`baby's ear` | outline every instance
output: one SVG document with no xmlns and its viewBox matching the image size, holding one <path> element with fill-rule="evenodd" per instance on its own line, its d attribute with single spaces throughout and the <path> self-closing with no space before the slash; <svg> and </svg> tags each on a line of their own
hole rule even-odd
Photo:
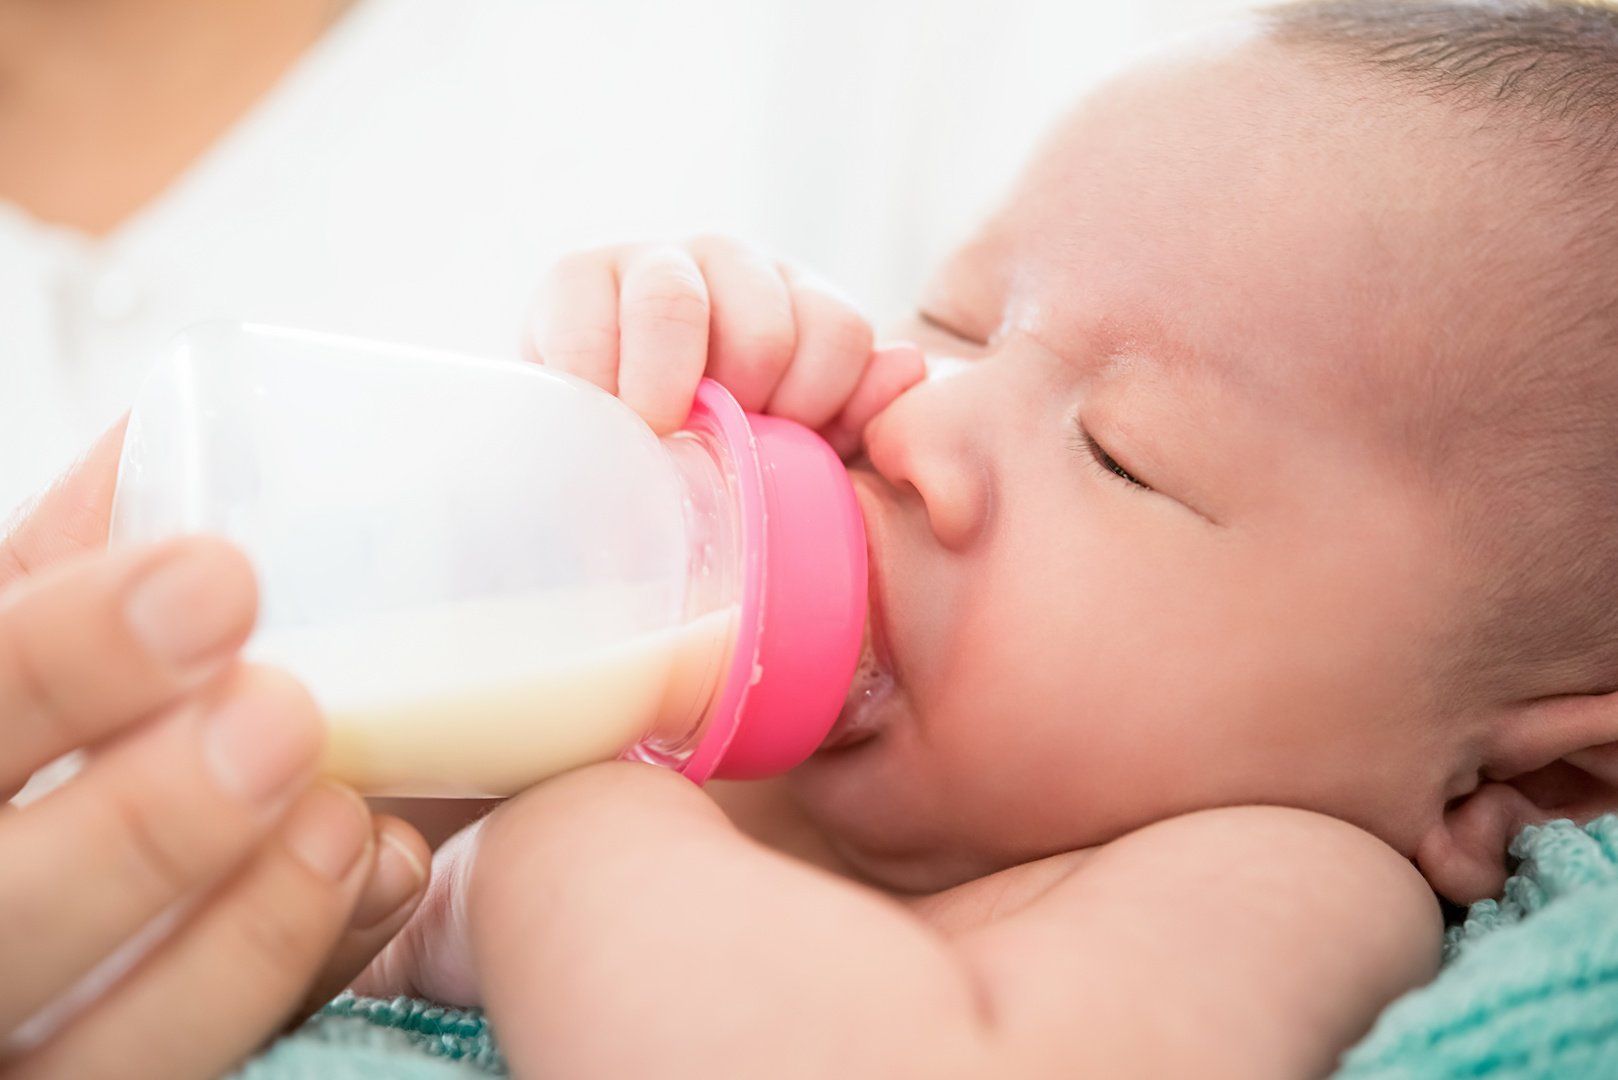
<svg viewBox="0 0 1618 1080">
<path fill-rule="evenodd" d="M 1614 693 L 1544 698 L 1518 706 L 1500 718 L 1485 751 L 1476 789 L 1449 802 L 1440 819 L 1419 842 L 1415 858 L 1419 868 L 1438 893 L 1461 905 L 1499 894 L 1506 878 L 1506 847 L 1523 825 L 1565 817 L 1581 823 L 1604 812 L 1618 810 L 1618 692 Z"/>
</svg>

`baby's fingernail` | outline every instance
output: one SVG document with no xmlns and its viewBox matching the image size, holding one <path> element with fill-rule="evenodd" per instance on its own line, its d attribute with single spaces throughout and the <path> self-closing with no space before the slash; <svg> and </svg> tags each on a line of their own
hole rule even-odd
<svg viewBox="0 0 1618 1080">
<path fill-rule="evenodd" d="M 293 686 L 277 683 L 286 677 L 259 671 L 247 674 L 216 706 L 206 722 L 204 759 L 216 783 L 230 793 L 251 802 L 268 803 L 311 769 L 321 746 L 321 722 L 308 698 Z"/>
<path fill-rule="evenodd" d="M 908 341 L 895 341 L 881 344 L 873 350 L 873 364 L 878 362 L 891 369 L 897 365 L 908 365 L 914 378 L 919 379 L 925 374 L 927 359 L 925 352 L 919 345 Z"/>
<path fill-rule="evenodd" d="M 191 666 L 223 652 L 228 646 L 242 642 L 251 627 L 253 584 L 240 556 L 218 542 L 191 540 L 179 544 L 145 570 L 125 599 L 124 615 L 133 635 L 151 654 L 177 667 Z"/>
<path fill-rule="evenodd" d="M 428 869 L 406 843 L 384 830 L 380 837 L 376 869 L 356 907 L 351 922 L 354 929 L 363 930 L 375 926 L 397 911 L 423 888 L 428 876 Z"/>
<path fill-rule="evenodd" d="M 368 848 L 371 837 L 371 823 L 368 810 L 362 800 L 349 789 L 331 783 L 321 783 L 310 790 L 293 809 L 286 827 L 285 842 L 295 858 L 317 874 L 333 882 L 343 881 Z"/>
</svg>

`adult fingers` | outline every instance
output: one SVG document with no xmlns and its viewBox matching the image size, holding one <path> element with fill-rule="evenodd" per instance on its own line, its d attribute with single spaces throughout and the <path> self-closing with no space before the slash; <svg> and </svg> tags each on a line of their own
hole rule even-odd
<svg viewBox="0 0 1618 1080">
<path fill-rule="evenodd" d="M 103 434 L 84 457 L 9 524 L 0 540 L 0 591 L 22 577 L 78 552 L 102 547 L 106 542 L 119 459 L 127 420 L 127 416 Z"/>
<path fill-rule="evenodd" d="M 362 800 L 345 788 L 323 782 L 306 792 L 293 807 L 278 835 L 156 950 L 16 1067 L 18 1077 L 208 1077 L 228 1071 L 291 1015 L 350 918 L 370 864 L 371 824 Z M 175 1023 L 176 1016 L 206 1016 L 206 1023 Z"/>
<path fill-rule="evenodd" d="M 925 361 L 923 351 L 914 344 L 903 342 L 884 346 L 875 350 L 860 380 L 839 415 L 821 431 L 824 438 L 845 458 L 852 456 L 860 447 L 865 429 L 872 419 L 905 391 L 925 379 Z"/>
<path fill-rule="evenodd" d="M 726 387 L 746 411 L 762 412 L 792 359 L 796 340 L 792 299 L 783 275 L 774 262 L 745 246 L 721 237 L 706 237 L 693 242 L 690 248 L 707 283 L 711 308 L 706 374 Z"/>
<path fill-rule="evenodd" d="M 709 293 L 703 275 L 691 254 L 675 246 L 644 249 L 629 256 L 620 273 L 618 394 L 659 434 L 670 433 L 683 425 L 706 365 L 710 316 Z"/>
<path fill-rule="evenodd" d="M 796 331 L 796 344 L 792 362 L 769 400 L 766 411 L 819 430 L 844 409 L 872 354 L 873 332 L 869 323 L 849 301 L 820 279 L 788 268 L 786 272 L 792 301 Z"/>
<path fill-rule="evenodd" d="M 250 632 L 256 608 L 256 588 L 250 567 L 238 551 L 222 541 L 192 537 L 133 552 L 80 557 L 22 582 L 0 599 L 0 719 L 7 735 L 0 743 L 0 792 L 11 793 L 36 769 L 72 749 L 99 741 L 130 722 L 147 716 L 217 672 L 228 662 Z"/>
<path fill-rule="evenodd" d="M 202 695 L 108 746 L 74 780 L 27 807 L 0 817 L 0 866 L 29 868 L 27 873 L 0 874 L 0 951 L 7 975 L 0 983 L 0 1031 L 9 1030 L 84 974 L 171 904 L 213 886 L 246 859 L 313 771 L 325 729 L 310 697 L 290 678 L 270 670 L 243 667 L 212 694 Z"/>
<path fill-rule="evenodd" d="M 531 343 L 538 360 L 548 368 L 578 376 L 615 395 L 618 391 L 619 341 L 617 260 L 621 249 L 609 248 L 566 255 L 548 273 L 531 322 Z"/>
<path fill-rule="evenodd" d="M 354 909 L 349 923 L 293 1020 L 312 1014 L 354 981 L 383 947 L 391 941 L 416 910 L 426 889 L 431 852 L 420 833 L 397 818 L 378 818 L 375 824 L 374 861 L 368 878 Z"/>
</svg>

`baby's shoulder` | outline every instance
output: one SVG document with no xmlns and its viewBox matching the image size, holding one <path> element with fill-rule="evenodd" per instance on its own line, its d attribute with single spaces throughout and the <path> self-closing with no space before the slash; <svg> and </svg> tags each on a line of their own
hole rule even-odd
<svg viewBox="0 0 1618 1080">
<path fill-rule="evenodd" d="M 1442 924 L 1435 896 L 1412 863 L 1379 839 L 1351 824 L 1314 812 L 1276 806 L 1238 806 L 1193 812 L 1146 826 L 1097 849 L 1071 869 L 1047 897 L 1052 905 L 1089 903 L 1099 895 L 1139 895 L 1142 891 L 1178 895 L 1191 911 L 1253 925 L 1269 934 L 1290 923 L 1303 932 L 1331 922 L 1334 936 L 1391 934 L 1413 944 L 1433 940 Z"/>
<path fill-rule="evenodd" d="M 1386 903 L 1436 910 L 1431 890 L 1409 860 L 1372 835 L 1349 823 L 1315 812 L 1280 806 L 1235 806 L 1193 812 L 1150 824 L 1091 851 L 1092 857 L 1074 865 L 1072 874 L 1165 876 L 1181 878 L 1196 874 L 1207 887 L 1226 880 L 1246 888 L 1265 883 L 1284 889 L 1303 888 L 1357 898 L 1381 897 Z"/>
<path fill-rule="evenodd" d="M 1378 839 L 1352 825 L 1321 814 L 1284 807 L 1242 806 L 1199 811 L 1153 823 L 1102 846 L 1063 853 L 1006 869 L 937 894 L 910 900 L 912 910 L 945 932 L 959 932 L 1015 916 L 1037 906 L 1040 916 L 1061 922 L 1081 917 L 1100 900 L 1170 894 L 1182 900 L 1187 917 L 1195 917 L 1199 909 L 1210 917 L 1223 906 L 1264 914 L 1268 929 L 1286 921 L 1309 922 L 1354 915 L 1353 923 L 1337 930 L 1337 938 L 1389 925 L 1424 942 L 1437 932 L 1439 918 L 1435 897 L 1411 863 Z"/>
<path fill-rule="evenodd" d="M 1206 1075 L 1302 1075 L 1326 1072 L 1336 1053 L 1354 1041 L 1388 1000 L 1431 977 L 1437 963 L 1441 923 L 1433 894 L 1408 861 L 1374 837 L 1346 823 L 1303 811 L 1268 806 L 1207 810 L 1155 823 L 1069 861 L 1049 860 L 1062 873 L 1025 901 L 954 937 L 1004 997 L 1089 1013 L 1118 1029 L 1120 1048 L 1139 1044 L 1124 1036 L 1146 1021 L 1117 1002 L 1153 1002 L 1154 1022 L 1174 1016 L 1177 1045 L 1159 1047 L 1166 1061 L 1205 1062 L 1239 1044 L 1241 1068 L 1206 1070 Z"/>
</svg>

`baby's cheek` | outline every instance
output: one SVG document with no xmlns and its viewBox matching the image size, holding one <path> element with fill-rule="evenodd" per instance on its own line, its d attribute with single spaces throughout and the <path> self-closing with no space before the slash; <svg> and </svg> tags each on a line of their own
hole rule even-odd
<svg viewBox="0 0 1618 1080">
<path fill-rule="evenodd" d="M 1212 736 L 1204 711 L 1184 708 L 1191 667 L 1108 628 L 1102 621 L 1079 618 L 1022 619 L 1010 615 L 970 620 L 946 679 L 930 697 L 931 710 L 920 752 L 934 757 L 939 778 L 956 806 L 968 811 L 981 841 L 1030 857 L 1102 843 L 1166 816 L 1195 808 Z"/>
<path fill-rule="evenodd" d="M 1086 704 L 1081 667 L 1040 635 L 1028 634 L 1015 639 L 1003 635 L 976 652 L 961 655 L 950 667 L 950 677 L 934 689 L 917 751 L 933 760 L 918 775 L 931 775 L 947 792 L 947 800 L 972 816 L 974 830 L 995 833 L 1028 832 L 1031 818 L 1065 801 L 1075 785 L 1091 787 L 1086 776 L 1094 750 L 1086 730 L 1094 714 Z"/>
</svg>

